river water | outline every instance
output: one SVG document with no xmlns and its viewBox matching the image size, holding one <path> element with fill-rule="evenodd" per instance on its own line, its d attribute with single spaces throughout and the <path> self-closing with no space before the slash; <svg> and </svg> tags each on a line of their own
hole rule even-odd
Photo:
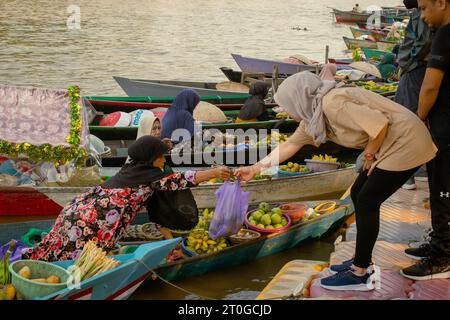
<svg viewBox="0 0 450 320">
<path fill-rule="evenodd" d="M 347 26 L 334 24 L 329 6 L 350 10 L 356 1 L 363 9 L 370 5 L 400 5 L 402 0 L 285 0 L 281 1 L 267 0 L 60 0 L 0 0 L 0 84 L 29 85 L 54 88 L 64 88 L 71 84 L 79 84 L 84 95 L 125 95 L 112 77 L 119 76 L 147 79 L 168 79 L 207 81 L 222 81 L 226 80 L 218 68 L 222 66 L 238 68 L 229 53 L 234 53 L 261 58 L 280 59 L 299 53 L 321 62 L 325 60 L 325 46 L 330 44 L 330 56 L 343 56 L 344 44 L 341 36 L 352 36 Z M 67 13 L 67 8 L 72 5 L 79 6 L 79 29 L 69 29 L 67 23 L 71 13 Z M 299 26 L 303 30 L 293 30 Z"/>
<path fill-rule="evenodd" d="M 330 57 L 344 57 L 345 46 L 341 36 L 352 36 L 347 25 L 334 25 L 329 6 L 345 9 L 351 9 L 356 0 L 285 0 L 281 1 L 259 0 L 234 1 L 229 0 L 0 0 L 0 83 L 5 84 L 59 88 L 78 83 L 84 95 L 125 95 L 112 78 L 114 75 L 146 79 L 170 79 L 201 81 L 226 81 L 219 69 L 222 65 L 238 69 L 229 53 L 234 53 L 261 58 L 280 59 L 300 53 L 320 62 L 324 62 L 326 45 L 330 45 Z M 212 272 L 203 276 L 177 281 L 176 284 L 194 293 L 213 298 L 228 299 L 253 299 L 257 295 L 284 264 L 294 259 L 328 260 L 337 233 L 321 240 L 308 243 L 287 251 L 242 266 Z M 187 294 L 162 283 L 157 289 L 139 288 L 131 299 L 196 299 L 195 295 Z M 67 23 L 70 14 L 66 10 L 71 4 L 80 8 L 80 29 L 69 29 Z M 363 9 L 370 5 L 397 5 L 402 3 L 398 0 L 357 0 Z"/>
</svg>

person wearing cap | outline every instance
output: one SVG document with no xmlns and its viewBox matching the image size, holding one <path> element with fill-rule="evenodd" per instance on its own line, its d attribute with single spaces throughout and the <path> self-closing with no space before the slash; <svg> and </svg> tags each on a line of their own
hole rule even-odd
<svg viewBox="0 0 450 320">
<path fill-rule="evenodd" d="M 124 165 L 119 172 L 101 185 L 92 188 L 88 191 L 76 197 L 63 208 L 50 232 L 43 238 L 41 242 L 23 252 L 23 258 L 28 259 L 48 261 L 74 260 L 78 258 L 87 242 L 93 240 L 97 246 L 108 252 L 114 248 L 117 242 L 134 219 L 139 211 L 144 208 L 155 191 L 165 191 L 184 190 L 205 181 L 215 178 L 226 180 L 230 178 L 230 170 L 225 167 L 217 167 L 209 170 L 199 171 L 187 171 L 167 174 L 163 171 L 165 163 L 165 154 L 169 148 L 158 138 L 145 135 L 132 144 L 129 149 L 130 163 Z"/>
<path fill-rule="evenodd" d="M 355 12 L 356 12 L 360 13 L 361 11 L 360 7 L 358 3 L 357 4 L 356 2 L 355 7 L 353 7 L 352 11 Z"/>
<path fill-rule="evenodd" d="M 363 291 L 372 290 L 371 283 L 374 270 L 371 266 L 372 252 L 379 232 L 381 204 L 387 199 L 424 163 L 434 158 L 437 151 L 426 126 L 415 114 L 392 101 L 373 92 L 357 87 L 341 87 L 334 81 L 323 81 L 316 75 L 310 72 L 301 72 L 287 78 L 279 87 L 274 97 L 277 104 L 281 106 L 290 117 L 301 123 L 292 136 L 263 159 L 251 166 L 238 168 L 235 173 L 241 180 L 248 181 L 263 170 L 286 161 L 307 144 L 318 146 L 328 141 L 350 148 L 364 149 L 364 161 L 363 170 L 358 176 L 351 189 L 351 197 L 355 207 L 357 231 L 355 254 L 353 258 L 338 265 L 334 265 L 329 268 L 335 275 L 321 279 L 321 287 L 332 290 L 354 290 Z"/>
</svg>

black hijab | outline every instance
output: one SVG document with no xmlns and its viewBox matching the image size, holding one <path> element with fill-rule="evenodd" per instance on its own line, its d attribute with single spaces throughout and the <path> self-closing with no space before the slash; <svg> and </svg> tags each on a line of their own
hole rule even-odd
<svg viewBox="0 0 450 320">
<path fill-rule="evenodd" d="M 265 121 L 269 120 L 269 115 L 265 106 L 264 99 L 267 95 L 269 90 L 269 85 L 262 81 L 258 81 L 251 85 L 249 92 L 251 97 L 247 99 L 245 103 L 241 109 L 238 117 L 242 120 L 247 120 L 256 119 L 260 121 Z"/>
<path fill-rule="evenodd" d="M 261 99 L 265 99 L 269 91 L 269 86 L 266 82 L 262 81 L 258 81 L 251 85 L 251 86 L 249 90 L 249 94 L 253 96 L 257 96 L 261 98 Z"/>
<path fill-rule="evenodd" d="M 117 174 L 101 185 L 103 188 L 119 188 L 136 187 L 140 185 L 149 185 L 153 182 L 161 179 L 166 175 L 162 170 L 153 166 L 153 161 L 168 151 L 168 147 L 158 138 L 147 135 L 136 140 L 127 150 L 131 160 L 129 164 L 125 164 Z"/>
</svg>

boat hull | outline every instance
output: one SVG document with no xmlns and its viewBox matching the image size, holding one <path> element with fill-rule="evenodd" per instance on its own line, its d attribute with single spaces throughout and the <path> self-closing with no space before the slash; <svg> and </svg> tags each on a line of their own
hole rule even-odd
<svg viewBox="0 0 450 320">
<path fill-rule="evenodd" d="M 356 177 L 356 173 L 352 167 L 328 172 L 316 173 L 301 176 L 267 180 L 254 181 L 242 186 L 242 190 L 250 192 L 249 204 L 257 204 L 263 201 L 273 202 L 284 201 L 290 201 L 326 195 L 343 191 L 350 186 Z M 90 187 L 0 187 L 0 194 L 0 216 L 57 216 L 65 205 L 78 195 L 89 190 Z M 191 189 L 197 204 L 198 208 L 213 208 L 216 204 L 215 192 L 222 184 L 205 184 Z"/>
<path fill-rule="evenodd" d="M 360 13 L 352 11 L 344 11 L 336 9 L 333 9 L 333 13 L 335 17 L 337 23 L 367 23 L 372 14 L 366 13 Z M 382 15 L 381 18 L 381 22 L 385 24 L 390 24 L 394 22 L 394 18 L 388 17 Z"/>
<path fill-rule="evenodd" d="M 348 49 L 352 50 L 358 48 L 366 48 L 378 50 L 383 51 L 392 51 L 393 47 L 397 44 L 389 42 L 378 42 L 366 40 L 353 39 L 345 37 L 343 37 L 345 43 Z"/>
<path fill-rule="evenodd" d="M 386 37 L 387 33 L 378 31 L 374 31 L 367 29 L 361 29 L 350 27 L 350 29 L 352 33 L 354 38 L 358 38 L 364 35 L 371 36 L 375 39 L 379 41 L 383 40 Z"/>
<path fill-rule="evenodd" d="M 282 75 L 291 75 L 300 72 L 305 71 L 309 71 L 318 73 L 320 71 L 320 67 L 315 65 L 300 65 L 276 61 L 245 57 L 235 54 L 231 54 L 236 63 L 243 72 L 252 73 L 261 73 L 272 74 L 276 65 L 278 68 L 278 73 Z"/>
<path fill-rule="evenodd" d="M 135 290 L 147 279 L 150 274 L 152 269 L 159 265 L 170 252 L 181 240 L 181 238 L 174 239 L 151 243 L 143 245 L 133 254 L 113 256 L 122 263 L 115 268 L 81 282 L 78 287 L 64 289 L 56 293 L 37 299 L 38 300 L 123 300 L 128 299 Z M 73 261 L 63 261 L 53 263 L 66 269 L 73 264 Z"/>
<path fill-rule="evenodd" d="M 240 265 L 293 248 L 297 246 L 306 240 L 310 239 L 319 238 L 331 230 L 339 228 L 342 224 L 345 218 L 350 216 L 354 211 L 353 205 L 349 205 L 340 208 L 330 213 L 308 222 L 303 222 L 296 225 L 283 232 L 235 246 L 228 247 L 219 253 L 204 255 L 188 258 L 182 261 L 160 266 L 154 270 L 159 276 L 168 281 L 172 281 L 200 275 L 221 269 Z M 143 286 L 154 284 L 156 282 L 148 280 Z"/>
<path fill-rule="evenodd" d="M 191 89 L 196 91 L 201 96 L 233 96 L 245 93 L 241 91 L 224 91 L 213 89 L 203 88 L 186 85 L 175 85 L 164 83 L 160 81 L 130 79 L 121 77 L 113 77 L 128 96 L 141 96 L 164 97 L 170 97 L 175 96 L 185 89 Z"/>
</svg>

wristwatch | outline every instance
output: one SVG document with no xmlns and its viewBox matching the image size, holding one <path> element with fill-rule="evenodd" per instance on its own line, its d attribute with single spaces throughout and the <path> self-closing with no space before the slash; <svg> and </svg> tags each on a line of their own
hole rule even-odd
<svg viewBox="0 0 450 320">
<path fill-rule="evenodd" d="M 364 156 L 365 160 L 369 161 L 373 161 L 376 160 L 375 155 L 371 153 L 365 153 Z"/>
</svg>

